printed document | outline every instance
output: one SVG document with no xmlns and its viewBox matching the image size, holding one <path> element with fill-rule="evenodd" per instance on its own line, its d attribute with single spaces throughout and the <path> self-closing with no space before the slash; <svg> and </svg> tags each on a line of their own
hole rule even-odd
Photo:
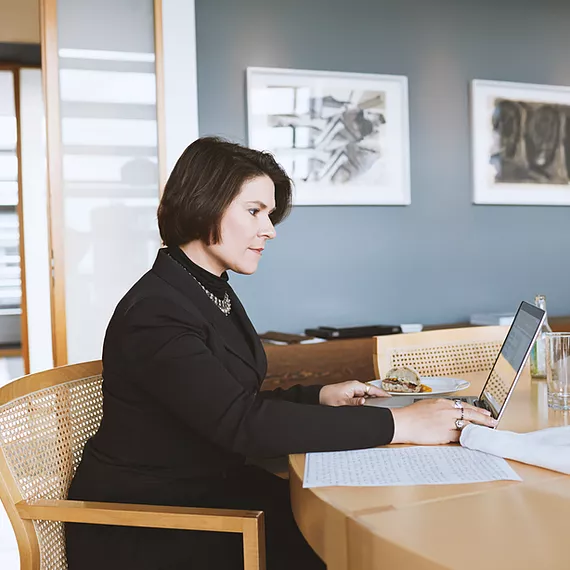
<svg viewBox="0 0 570 570">
<path fill-rule="evenodd" d="M 303 487 L 348 486 L 389 486 L 474 483 L 498 480 L 522 480 L 503 458 L 457 446 L 425 447 L 381 448 L 337 452 L 307 453 Z"/>
</svg>

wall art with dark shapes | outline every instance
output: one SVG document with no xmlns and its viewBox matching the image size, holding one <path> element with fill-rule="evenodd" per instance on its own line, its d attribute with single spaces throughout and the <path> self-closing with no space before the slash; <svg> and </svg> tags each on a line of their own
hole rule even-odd
<svg viewBox="0 0 570 570">
<path fill-rule="evenodd" d="M 475 203 L 505 204 L 570 205 L 570 87 L 483 81 L 474 81 L 472 85 L 472 120 L 474 199 Z"/>
</svg>

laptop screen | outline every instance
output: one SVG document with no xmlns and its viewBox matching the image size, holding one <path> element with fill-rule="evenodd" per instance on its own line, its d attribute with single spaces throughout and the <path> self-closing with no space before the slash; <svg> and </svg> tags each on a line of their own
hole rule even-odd
<svg viewBox="0 0 570 570">
<path fill-rule="evenodd" d="M 534 341 L 540 329 L 545 313 L 539 308 L 523 301 L 519 308 L 481 394 L 480 398 L 496 419 L 499 417 L 505 405 L 529 354 Z"/>
</svg>

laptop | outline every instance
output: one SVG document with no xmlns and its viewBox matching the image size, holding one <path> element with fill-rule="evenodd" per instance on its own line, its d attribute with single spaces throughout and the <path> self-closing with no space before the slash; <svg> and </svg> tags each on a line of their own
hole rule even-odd
<svg viewBox="0 0 570 570">
<path fill-rule="evenodd" d="M 542 309 L 523 301 L 520 305 L 498 355 L 481 392 L 478 397 L 455 397 L 449 399 L 459 399 L 475 406 L 488 410 L 495 419 L 500 420 L 502 416 L 530 353 L 532 347 L 542 327 L 546 313 Z M 388 399 L 373 399 L 369 404 L 384 407 L 402 407 L 426 398 L 418 398 L 414 393 L 407 396 L 399 396 Z"/>
</svg>

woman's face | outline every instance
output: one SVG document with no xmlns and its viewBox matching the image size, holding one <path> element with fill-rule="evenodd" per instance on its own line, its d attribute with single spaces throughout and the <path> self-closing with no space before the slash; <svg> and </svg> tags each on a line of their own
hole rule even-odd
<svg viewBox="0 0 570 570">
<path fill-rule="evenodd" d="M 269 217 L 270 213 L 275 209 L 275 189 L 272 180 L 267 176 L 263 175 L 250 180 L 244 183 L 240 192 L 227 209 L 222 218 L 220 227 L 221 239 L 219 243 L 204 246 L 204 253 L 207 253 L 211 268 L 205 268 L 219 275 L 224 271 L 228 269 L 241 274 L 253 274 L 256 270 L 267 240 L 276 237 L 275 229 Z"/>
</svg>

